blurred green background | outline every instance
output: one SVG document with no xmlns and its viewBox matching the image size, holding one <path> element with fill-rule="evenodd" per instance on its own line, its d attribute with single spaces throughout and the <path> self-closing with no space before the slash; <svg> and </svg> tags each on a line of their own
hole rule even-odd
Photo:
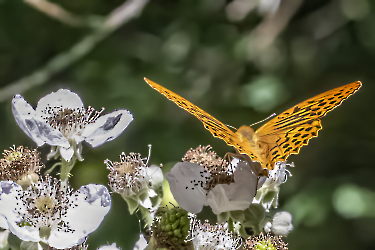
<svg viewBox="0 0 375 250">
<path fill-rule="evenodd" d="M 358 80 L 364 83 L 360 90 L 322 120 L 323 128 L 316 137 L 296 155 L 291 156 L 287 161 L 294 162 L 296 167 L 290 171 L 293 175 L 281 188 L 278 211 L 286 210 L 293 214 L 294 229 L 285 240 L 291 249 L 374 249 L 375 239 L 374 143 L 375 45 L 375 2 L 367 0 L 316 0 L 312 1 L 294 0 L 175 0 L 129 1 L 124 5 L 123 0 L 55 0 L 51 1 L 19 0 L 0 0 L 0 82 L 1 148 L 6 149 L 11 145 L 37 147 L 16 124 L 11 111 L 11 97 L 20 92 L 34 108 L 41 97 L 60 88 L 67 88 L 79 94 L 85 105 L 99 109 L 105 107 L 107 113 L 120 108 L 130 109 L 135 119 L 118 138 L 95 149 L 85 143 L 83 150 L 84 162 L 79 162 L 74 169 L 70 184 L 75 188 L 90 183 L 107 184 L 108 171 L 103 163 L 106 158 L 118 162 L 120 152 L 137 152 L 147 156 L 147 145 L 152 144 L 151 164 L 164 164 L 165 172 L 183 157 L 188 148 L 210 144 L 220 156 L 233 149 L 211 135 L 196 118 L 182 110 L 152 89 L 142 79 L 146 77 L 183 96 L 221 121 L 235 127 L 260 121 L 274 112 L 278 114 L 297 103 L 327 90 Z M 99 245 L 116 242 L 121 249 L 131 249 L 138 238 L 139 230 L 138 217 L 129 215 L 126 204 L 119 195 L 113 194 L 111 210 L 98 229 L 88 239 L 89 249 L 96 249 Z M 116 8 L 129 9 L 131 20 L 124 20 L 114 25 L 106 19 Z M 44 161 L 49 148 L 44 146 L 40 148 Z M 200 218 L 212 217 L 207 209 Z M 136 6 L 140 10 L 138 15 L 128 6 Z"/>
</svg>

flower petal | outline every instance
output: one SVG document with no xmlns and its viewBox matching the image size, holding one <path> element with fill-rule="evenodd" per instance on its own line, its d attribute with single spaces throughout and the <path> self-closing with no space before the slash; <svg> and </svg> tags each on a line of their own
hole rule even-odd
<svg viewBox="0 0 375 250">
<path fill-rule="evenodd" d="M 35 116 L 35 112 L 31 105 L 27 103 L 21 95 L 17 94 L 12 100 L 12 112 L 14 116 L 17 123 L 22 130 L 40 146 L 44 144 L 44 140 L 38 140 L 38 138 L 34 139 L 32 135 L 29 130 L 28 130 L 24 121 L 26 119 L 31 119 Z"/>
<path fill-rule="evenodd" d="M 60 89 L 56 92 L 53 92 L 41 98 L 38 103 L 36 110 L 36 114 L 39 116 L 44 117 L 50 117 L 52 114 L 45 112 L 45 110 L 50 108 L 51 107 L 62 107 L 65 109 L 69 109 L 73 110 L 78 109 L 82 109 L 84 108 L 83 103 L 80 98 L 77 94 L 67 89 Z"/>
<path fill-rule="evenodd" d="M 62 158 L 67 161 L 70 161 L 73 155 L 74 155 L 74 151 L 73 147 L 65 148 L 63 147 L 59 147 L 59 150 Z"/>
<path fill-rule="evenodd" d="M 40 146 L 41 146 L 45 143 L 52 145 L 57 145 L 62 146 L 69 147 L 69 143 L 65 137 L 57 130 L 51 127 L 42 119 L 37 117 L 32 107 L 26 102 L 22 96 L 16 95 L 12 101 L 12 111 L 14 116 L 17 123 L 24 132 Z"/>
<path fill-rule="evenodd" d="M 20 223 L 22 219 L 19 215 L 20 211 L 25 209 L 19 201 L 19 197 L 22 195 L 23 191 L 21 186 L 11 181 L 0 181 L 0 213 L 5 217 L 8 224 L 9 230 L 23 241 L 30 241 L 37 242 L 40 240 L 38 228 L 34 228 L 29 226 L 19 226 L 18 223 Z"/>
<path fill-rule="evenodd" d="M 153 188 L 157 188 L 159 186 L 163 184 L 164 178 L 161 168 L 155 165 L 153 165 L 147 168 L 147 174 L 150 178 L 151 184 Z"/>
<path fill-rule="evenodd" d="M 147 242 L 143 234 L 140 234 L 139 239 L 136 243 L 133 249 L 134 250 L 144 250 L 147 246 Z"/>
<path fill-rule="evenodd" d="M 170 170 L 172 171 L 165 174 L 167 180 L 168 180 L 170 187 L 172 193 L 179 206 L 191 213 L 199 213 L 202 209 L 206 202 L 206 193 L 204 189 L 204 184 L 206 183 L 206 179 L 209 177 L 209 173 L 201 166 L 197 164 L 188 162 L 179 162 Z"/>
<path fill-rule="evenodd" d="M 273 220 L 272 225 L 272 229 L 273 233 L 277 235 L 281 235 L 285 236 L 293 229 L 292 220 L 292 216 L 290 213 L 283 211 L 284 212 L 279 212 L 275 214 Z"/>
<path fill-rule="evenodd" d="M 116 243 L 112 243 L 111 245 L 104 245 L 98 248 L 98 250 L 120 250 L 120 248 L 117 248 Z"/>
<path fill-rule="evenodd" d="M 128 125 L 133 119 L 132 114 L 127 110 L 118 110 L 100 117 L 93 123 L 86 126 L 82 134 L 82 139 L 90 143 L 93 147 L 97 147 L 106 142 L 114 139 L 122 133 L 122 132 Z"/>
<path fill-rule="evenodd" d="M 4 229 L 8 229 L 8 224 L 6 218 L 6 217 L 1 214 L 0 215 L 0 228 Z"/>
<path fill-rule="evenodd" d="M 102 185 L 90 184 L 89 185 L 83 186 L 72 195 L 70 199 L 73 201 L 73 205 L 68 209 L 66 214 L 63 218 L 63 221 L 75 232 L 71 232 L 64 230 L 59 230 L 56 228 L 52 228 L 50 238 L 49 236 L 48 242 L 50 246 L 61 249 L 71 247 L 77 244 L 90 233 L 96 230 L 107 213 L 110 209 L 111 201 L 109 193 L 106 187 Z"/>
<path fill-rule="evenodd" d="M 207 198 L 207 202 L 211 207 L 215 214 L 219 214 L 223 212 L 237 210 L 243 210 L 249 207 L 255 195 L 257 183 L 257 175 L 253 172 L 251 170 L 250 166 L 244 161 L 239 162 L 234 159 L 231 164 L 233 165 L 236 164 L 237 168 L 234 174 L 234 183 L 226 184 L 217 184 L 213 189 L 208 192 Z"/>
</svg>

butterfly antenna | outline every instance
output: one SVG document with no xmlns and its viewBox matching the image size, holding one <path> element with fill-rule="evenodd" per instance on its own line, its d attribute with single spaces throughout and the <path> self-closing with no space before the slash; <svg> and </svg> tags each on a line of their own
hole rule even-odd
<svg viewBox="0 0 375 250">
<path fill-rule="evenodd" d="M 254 125 L 258 124 L 267 120 L 276 115 L 276 113 L 271 114 L 269 117 L 268 117 L 262 120 L 250 125 L 250 127 Z"/>
<path fill-rule="evenodd" d="M 238 129 L 230 125 L 226 124 L 225 123 L 226 126 L 236 130 Z"/>
</svg>

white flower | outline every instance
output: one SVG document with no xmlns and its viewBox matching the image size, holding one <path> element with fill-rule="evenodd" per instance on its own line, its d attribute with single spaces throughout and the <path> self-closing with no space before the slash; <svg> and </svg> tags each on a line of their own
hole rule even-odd
<svg viewBox="0 0 375 250">
<path fill-rule="evenodd" d="M 104 245 L 98 248 L 98 250 L 119 250 L 121 249 L 117 247 L 116 244 L 117 243 L 113 243 L 110 245 Z"/>
<path fill-rule="evenodd" d="M 237 249 L 241 244 L 241 238 L 238 236 L 233 236 L 233 234 L 228 232 L 228 224 L 226 223 L 218 224 L 214 225 L 216 226 L 210 225 L 207 220 L 203 225 L 199 220 L 195 225 L 192 231 L 192 242 L 195 250 L 214 250 L 218 249 L 223 250 L 230 250 Z"/>
<path fill-rule="evenodd" d="M 290 172 L 286 168 L 287 166 L 294 167 L 293 163 L 291 164 L 286 164 L 286 162 L 277 162 L 274 167 L 274 169 L 269 171 L 268 177 L 261 177 L 258 182 L 258 188 L 257 193 L 253 201 L 255 203 L 262 204 L 267 211 L 269 211 L 270 207 L 273 206 L 276 208 L 278 204 L 278 197 L 280 189 L 280 185 L 286 182 L 287 178 L 287 175 L 291 176 Z"/>
<path fill-rule="evenodd" d="M 5 215 L 4 217 L 1 213 L 0 215 L 0 229 L 8 229 L 8 224 L 6 220 Z"/>
<path fill-rule="evenodd" d="M 82 243 L 89 234 L 97 229 L 104 217 L 110 209 L 111 201 L 109 193 L 105 187 L 101 185 L 90 184 L 83 186 L 78 190 L 73 193 L 68 189 L 67 193 L 62 192 L 59 187 L 57 181 L 46 175 L 44 182 L 41 178 L 37 183 L 30 185 L 27 190 L 23 191 L 21 186 L 11 181 L 4 181 L 0 182 L 0 214 L 6 218 L 9 230 L 23 241 L 39 242 L 43 242 L 54 248 L 60 249 L 69 248 Z"/>
<path fill-rule="evenodd" d="M 140 234 L 139 239 L 136 243 L 133 249 L 134 250 L 144 250 L 146 248 L 148 244 L 143 234 Z"/>
<path fill-rule="evenodd" d="M 202 209 L 204 205 L 210 206 L 215 214 L 219 214 L 226 211 L 241 210 L 248 208 L 252 201 L 256 191 L 257 175 L 253 172 L 248 164 L 235 158 L 229 167 L 232 180 L 228 183 L 222 184 L 217 184 L 213 187 L 208 187 L 210 183 L 216 176 L 220 176 L 221 173 L 214 173 L 214 171 L 209 171 L 203 166 L 189 162 L 178 162 L 165 176 L 169 183 L 171 191 L 179 206 L 192 213 L 199 213 Z"/>
<path fill-rule="evenodd" d="M 110 171 L 108 177 L 109 181 L 109 185 L 112 191 L 121 194 L 128 203 L 128 208 L 132 214 L 138 207 L 140 205 L 150 210 L 156 210 L 161 201 L 162 193 L 163 174 L 160 168 L 154 165 L 149 167 L 148 162 L 149 157 L 143 159 L 140 154 L 131 152 L 127 155 L 123 152 L 120 156 L 120 162 L 113 162 L 108 159 L 104 161 Z M 157 196 L 160 196 L 158 200 Z"/>
<path fill-rule="evenodd" d="M 284 212 L 279 212 L 274 215 L 272 225 L 272 232 L 277 235 L 281 235 L 285 236 L 293 229 L 292 220 L 292 216 L 290 213 L 283 211 Z"/>
<path fill-rule="evenodd" d="M 98 112 L 91 108 L 85 109 L 79 96 L 67 89 L 61 89 L 56 92 L 53 92 L 40 99 L 35 110 L 24 99 L 21 95 L 16 95 L 12 101 L 12 111 L 16 121 L 23 131 L 40 146 L 46 143 L 52 146 L 51 152 L 48 157 L 56 157 L 60 155 L 67 161 L 70 161 L 74 154 L 80 160 L 82 160 L 81 151 L 81 141 L 88 141 L 94 148 L 106 142 L 114 139 L 126 128 L 133 118 L 131 114 L 128 110 L 118 110 L 108 114 L 99 117 L 103 109 Z"/>
</svg>

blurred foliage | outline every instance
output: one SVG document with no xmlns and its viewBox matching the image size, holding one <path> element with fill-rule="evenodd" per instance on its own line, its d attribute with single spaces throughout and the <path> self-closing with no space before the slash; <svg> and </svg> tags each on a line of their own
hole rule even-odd
<svg viewBox="0 0 375 250">
<path fill-rule="evenodd" d="M 86 161 L 77 163 L 70 184 L 75 188 L 90 183 L 107 184 L 105 159 L 117 160 L 121 152 L 138 152 L 146 157 L 148 144 L 152 144 L 151 164 L 164 164 L 164 173 L 180 159 L 189 148 L 210 144 L 219 155 L 233 150 L 222 141 L 211 136 L 197 119 L 170 102 L 153 90 L 142 80 L 145 76 L 183 96 L 220 120 L 235 127 L 260 121 L 274 112 L 278 113 L 316 94 L 358 80 L 364 84 L 360 90 L 322 120 L 323 130 L 300 153 L 289 158 L 296 165 L 287 183 L 282 185 L 278 211 L 287 210 L 293 214 L 295 228 L 286 239 L 290 249 L 373 249 L 375 226 L 374 180 L 375 172 L 373 156 L 375 148 L 374 114 L 370 109 L 374 106 L 375 78 L 375 2 L 367 0 L 281 0 L 279 5 L 277 0 L 151 0 L 138 16 L 96 45 L 94 49 L 80 60 L 54 75 L 43 84 L 22 93 L 26 100 L 35 107 L 39 98 L 60 88 L 68 88 L 79 94 L 85 105 L 99 109 L 104 106 L 108 112 L 120 108 L 130 109 L 135 119 L 118 139 L 96 148 L 84 144 L 83 155 Z M 57 55 L 64 53 L 92 31 L 87 27 L 72 27 L 48 16 L 20 0 L 0 0 L 0 87 L 4 87 L 36 71 Z M 113 207 L 98 230 L 88 238 L 89 248 L 96 249 L 99 245 L 114 242 L 123 249 L 131 249 L 138 238 L 139 228 L 138 217 L 129 215 L 126 204 L 119 195 L 113 194 Z M 50 0 L 68 11 L 82 17 L 104 16 L 122 4 L 122 0 Z M 0 107 L 1 146 L 5 149 L 13 145 L 36 146 L 17 126 L 11 112 L 11 95 Z M 200 218 L 214 218 L 206 208 Z M 44 146 L 39 149 L 46 155 L 49 146 Z"/>
</svg>

